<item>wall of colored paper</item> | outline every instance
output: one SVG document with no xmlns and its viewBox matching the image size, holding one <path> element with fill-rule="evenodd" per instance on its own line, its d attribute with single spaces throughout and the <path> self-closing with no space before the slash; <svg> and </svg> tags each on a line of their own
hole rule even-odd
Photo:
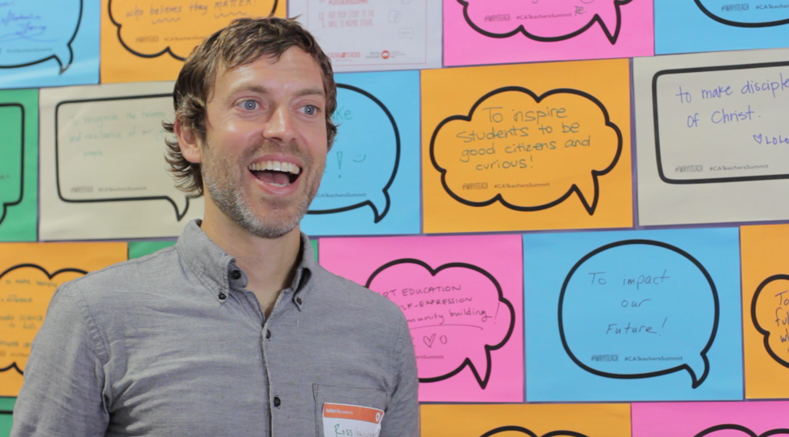
<svg viewBox="0 0 789 437">
<path fill-rule="evenodd" d="M 329 153 L 321 187 L 302 222 L 322 266 L 389 298 L 404 311 L 417 355 L 423 435 L 473 437 L 726 437 L 789 436 L 789 328 L 789 202 L 783 201 L 789 191 L 789 5 L 783 0 L 381 0 L 377 1 L 303 0 L 0 0 L 0 437 L 8 435 L 31 344 L 57 286 L 89 272 L 170 246 L 188 221 L 202 216 L 204 200 L 188 198 L 176 188 L 163 160 L 165 132 L 160 122 L 172 120 L 172 87 L 185 58 L 199 41 L 237 17 L 294 16 L 314 34 L 333 63 L 338 87 L 337 138 Z"/>
</svg>

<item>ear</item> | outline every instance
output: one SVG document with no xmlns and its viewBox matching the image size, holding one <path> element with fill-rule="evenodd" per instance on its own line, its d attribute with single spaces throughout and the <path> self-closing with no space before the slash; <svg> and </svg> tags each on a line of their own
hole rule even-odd
<svg viewBox="0 0 789 437">
<path fill-rule="evenodd" d="M 192 163 L 201 163 L 202 161 L 201 147 L 199 137 L 191 128 L 187 127 L 181 118 L 177 117 L 174 123 L 174 132 L 178 141 L 182 156 L 188 161 Z"/>
</svg>

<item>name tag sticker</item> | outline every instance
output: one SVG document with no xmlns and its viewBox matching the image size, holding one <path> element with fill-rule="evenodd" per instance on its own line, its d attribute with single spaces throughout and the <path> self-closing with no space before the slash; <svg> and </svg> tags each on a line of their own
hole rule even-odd
<svg viewBox="0 0 789 437">
<path fill-rule="evenodd" d="M 381 429 L 381 424 L 384 414 L 382 410 L 367 407 L 343 404 L 324 403 L 323 410 L 323 419 L 324 437 L 337 437 L 341 436 L 364 437 L 378 437 Z"/>
</svg>

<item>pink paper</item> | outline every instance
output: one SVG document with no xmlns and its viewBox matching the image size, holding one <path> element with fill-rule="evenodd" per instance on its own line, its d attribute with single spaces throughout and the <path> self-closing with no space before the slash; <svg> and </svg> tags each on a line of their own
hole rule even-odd
<svg viewBox="0 0 789 437">
<path fill-rule="evenodd" d="M 758 436 L 789 437 L 789 423 L 786 418 L 786 413 L 789 409 L 789 401 L 749 401 L 743 402 L 668 403 L 632 403 L 632 417 L 633 437 L 754 437 Z"/>
<path fill-rule="evenodd" d="M 370 288 L 398 304 L 408 319 L 417 356 L 418 374 L 420 379 L 419 400 L 432 402 L 524 402 L 522 242 L 519 235 L 486 235 L 451 237 L 397 237 L 321 239 L 319 243 L 319 257 L 321 265 L 333 272 Z"/>
<path fill-rule="evenodd" d="M 612 58 L 654 55 L 653 0 L 444 0 L 444 66 L 511 63 L 562 60 Z"/>
</svg>

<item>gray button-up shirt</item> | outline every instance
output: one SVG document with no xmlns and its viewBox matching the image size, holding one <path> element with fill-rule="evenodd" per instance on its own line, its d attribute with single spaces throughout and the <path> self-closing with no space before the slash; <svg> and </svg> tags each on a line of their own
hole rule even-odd
<svg viewBox="0 0 789 437">
<path fill-rule="evenodd" d="M 302 235 L 302 258 L 291 286 L 281 292 L 269 319 L 265 318 L 254 295 L 245 289 L 247 278 L 232 257 L 217 247 L 194 222 L 189 224 L 175 246 L 140 259 L 118 264 L 63 285 L 55 294 L 25 369 L 25 381 L 14 410 L 12 436 L 295 436 L 324 436 L 322 410 L 324 403 L 357 405 L 384 410 L 381 437 L 408 437 L 419 435 L 416 366 L 412 341 L 404 316 L 397 306 L 380 295 L 330 273 L 314 262 L 310 243 Z"/>
</svg>

